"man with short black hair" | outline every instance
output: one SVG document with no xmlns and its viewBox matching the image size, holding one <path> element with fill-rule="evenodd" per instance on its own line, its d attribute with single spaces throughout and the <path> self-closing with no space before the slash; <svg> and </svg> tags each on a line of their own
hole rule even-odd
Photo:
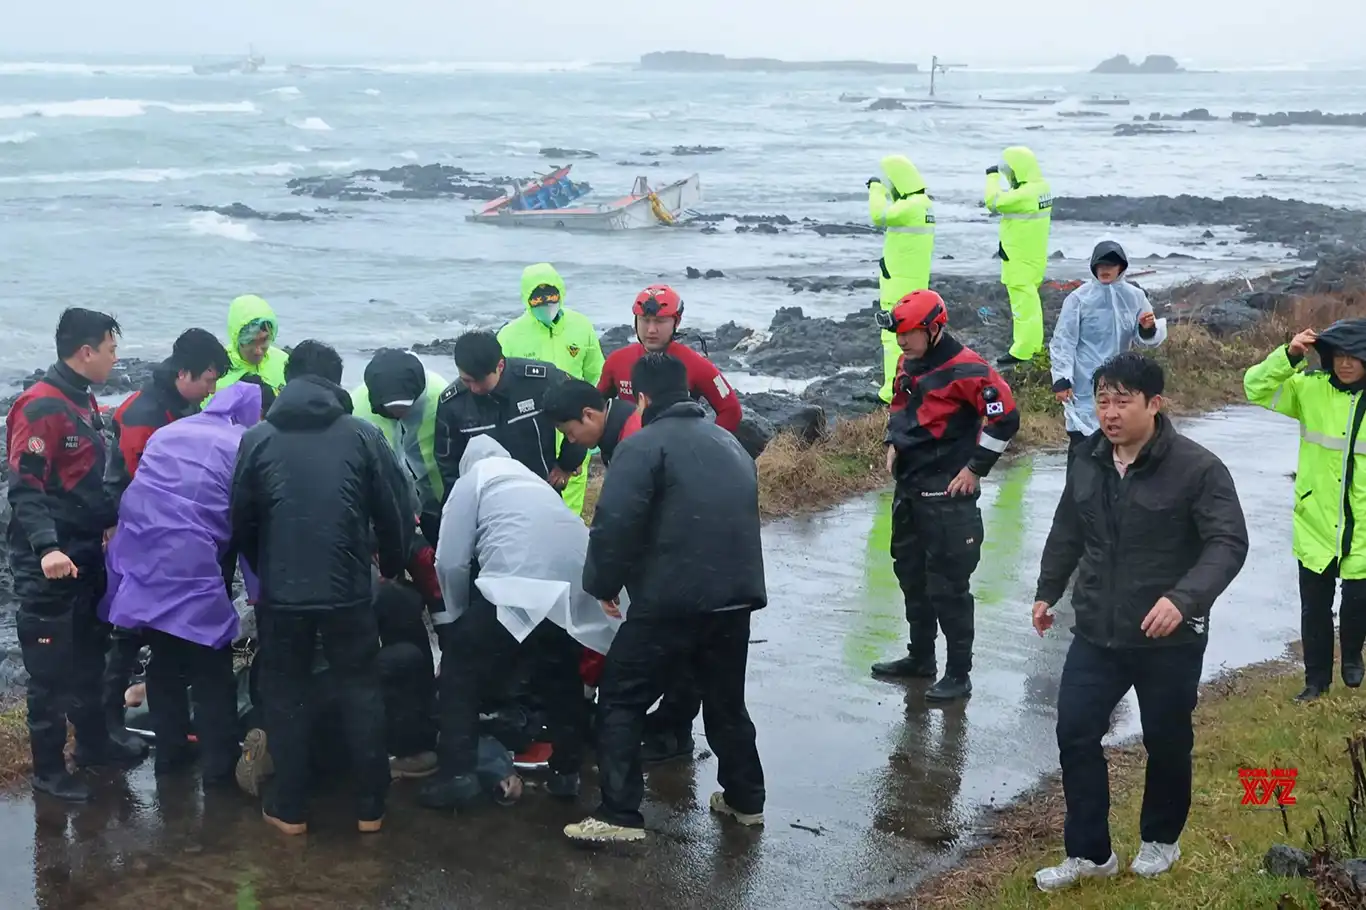
<svg viewBox="0 0 1366 910">
<path fill-rule="evenodd" d="M 414 528 L 408 484 L 378 428 L 352 415 L 352 399 L 341 386 L 342 360 L 332 347 L 311 339 L 296 345 L 284 370 L 286 382 L 265 420 L 242 436 L 230 500 L 234 543 L 261 583 L 256 615 L 261 648 L 258 653 L 265 720 L 276 776 L 262 803 L 265 820 L 285 834 L 306 834 L 309 769 L 307 694 L 318 640 L 344 700 L 356 794 L 358 830 L 365 833 L 381 830 L 390 775 L 385 743 L 385 718 L 378 662 L 380 643 L 372 601 L 372 563 L 377 559 L 381 575 L 392 580 L 403 572 Z"/>
<path fill-rule="evenodd" d="M 28 678 L 27 711 L 35 790 L 69 801 L 85 801 L 91 796 L 86 784 L 66 771 L 64 753 L 68 719 L 75 728 L 77 766 L 128 765 L 146 756 L 146 744 L 113 740 L 101 706 L 101 684 L 110 629 L 96 614 L 106 586 L 103 543 L 117 522 L 117 510 L 102 481 L 108 453 L 103 421 L 91 385 L 107 381 L 116 361 L 120 324 L 110 315 L 83 308 L 69 308 L 60 315 L 55 337 L 58 362 L 16 399 L 5 422 L 10 476 L 8 495 L 12 513 L 7 529 L 10 565 L 20 606 L 15 625 Z"/>
<path fill-rule="evenodd" d="M 1102 746 L 1113 710 L 1132 687 L 1137 693 L 1147 759 L 1147 781 L 1140 821 L 1142 846 L 1130 868 L 1146 878 L 1166 873 L 1181 855 L 1177 843 L 1190 809 L 1192 784 L 1193 712 L 1196 705 L 1211 606 L 1239 573 L 1248 551 L 1248 534 L 1233 479 L 1217 456 L 1178 432 L 1161 412 L 1164 378 L 1161 366 L 1135 351 L 1111 357 L 1095 371 L 1092 382 L 1101 429 L 1076 451 L 1043 553 L 1032 625 L 1041 636 L 1053 625 L 1052 607 L 1062 598 L 1075 571 L 1073 636 L 1062 672 L 1057 709 L 1057 734 L 1066 807 L 1064 862 L 1035 873 L 1040 890 L 1061 890 L 1083 879 L 1118 875 L 1119 862 L 1110 845 L 1108 768 Z"/>
<path fill-rule="evenodd" d="M 436 459 L 447 497 L 459 475 L 461 458 L 471 436 L 489 434 L 514 458 L 561 493 L 574 472 L 581 469 L 588 447 L 567 442 L 556 451 L 555 425 L 544 412 L 543 401 L 548 389 L 570 378 L 560 369 L 549 362 L 504 357 L 498 338 L 491 332 L 473 331 L 458 337 L 453 354 L 460 377 L 441 394 L 437 409 L 435 440 Z"/>
<path fill-rule="evenodd" d="M 601 601 L 607 614 L 621 615 L 617 603 L 624 587 L 630 598 L 629 610 L 610 648 L 599 688 L 597 737 L 601 802 L 595 814 L 565 828 L 566 837 L 584 843 L 607 843 L 643 840 L 641 743 L 647 711 L 682 667 L 690 667 L 702 690 L 704 723 L 723 789 L 710 797 L 710 810 L 750 827 L 762 825 L 766 789 L 753 726 L 745 706 L 745 677 L 752 612 L 767 605 L 759 514 L 755 463 L 730 432 L 705 419 L 705 410 L 689 397 L 687 367 L 664 352 L 641 357 L 632 371 L 633 389 L 642 410 L 642 429 L 618 448 L 596 505 L 583 575 L 583 590 Z"/>
<path fill-rule="evenodd" d="M 569 442 L 598 449 L 605 466 L 609 466 L 616 446 L 640 428 L 640 412 L 632 401 L 616 397 L 608 399 L 593 385 L 582 380 L 571 379 L 551 388 L 544 400 L 545 412 Z"/>
</svg>

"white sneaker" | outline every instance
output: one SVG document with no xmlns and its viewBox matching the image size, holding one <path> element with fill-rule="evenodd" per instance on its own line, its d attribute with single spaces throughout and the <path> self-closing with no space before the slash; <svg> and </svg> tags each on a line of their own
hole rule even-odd
<svg viewBox="0 0 1366 910">
<path fill-rule="evenodd" d="M 1165 844 L 1144 841 L 1131 866 L 1131 871 L 1139 876 L 1152 877 L 1168 872 L 1181 855 L 1178 843 Z"/>
<path fill-rule="evenodd" d="M 1107 878 L 1116 876 L 1119 871 L 1118 857 L 1113 852 L 1104 865 L 1098 865 L 1091 861 L 1076 857 L 1069 857 L 1059 865 L 1042 869 L 1035 873 L 1035 882 L 1039 889 L 1046 892 L 1057 891 L 1070 887 L 1085 878 Z"/>
</svg>

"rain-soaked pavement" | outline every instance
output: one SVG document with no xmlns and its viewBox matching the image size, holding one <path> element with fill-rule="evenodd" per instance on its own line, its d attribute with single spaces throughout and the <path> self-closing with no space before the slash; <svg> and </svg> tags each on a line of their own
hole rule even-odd
<svg viewBox="0 0 1366 910">
<path fill-rule="evenodd" d="M 26 787 L 0 802 L 0 907 L 15 910 L 259 908 L 602 908 L 823 908 L 904 890 L 957 855 L 969 843 L 983 806 L 1010 800 L 1056 766 L 1052 711 L 1068 636 L 1065 604 L 1055 633 L 1041 640 L 1030 629 L 1029 612 L 1039 556 L 1064 476 L 1061 456 L 1021 459 L 991 479 L 982 499 L 987 541 L 974 586 L 978 600 L 975 695 L 966 707 L 926 708 L 923 684 L 903 686 L 870 680 L 867 665 L 904 647 L 902 605 L 887 555 L 890 494 L 871 495 L 819 516 L 771 524 L 764 530 L 771 606 L 754 621 L 749 694 L 768 781 L 767 828 L 745 831 L 709 816 L 705 802 L 715 783 L 715 763 L 708 753 L 693 766 L 652 771 L 647 790 L 648 846 L 595 854 L 565 843 L 558 829 L 591 808 L 591 777 L 578 807 L 561 806 L 534 791 L 516 808 L 455 817 L 416 808 L 410 786 L 396 785 L 383 834 L 357 836 L 344 799 L 316 800 L 308 837 L 290 841 L 265 827 L 254 805 L 236 793 L 201 795 L 193 779 L 156 780 L 148 766 L 100 781 L 95 803 L 74 810 L 31 798 Z M 1293 560 L 1289 551 L 1290 485 L 1297 439 L 1293 423 L 1253 409 L 1238 409 L 1184 425 L 1187 432 L 1219 453 L 1233 470 L 1254 537 L 1246 569 L 1215 609 L 1205 673 L 1280 655 L 1298 627 Z M 1115 736 L 1133 732 L 1132 703 L 1117 712 Z"/>
</svg>

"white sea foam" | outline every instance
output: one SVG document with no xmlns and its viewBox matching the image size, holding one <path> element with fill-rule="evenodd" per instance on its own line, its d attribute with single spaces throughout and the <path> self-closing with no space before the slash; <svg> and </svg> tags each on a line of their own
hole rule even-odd
<svg viewBox="0 0 1366 910">
<path fill-rule="evenodd" d="M 147 64 L 130 65 L 124 64 L 70 63 L 37 61 L 20 61 L 16 62 L 0 62 L 0 76 L 55 75 L 81 76 L 124 75 L 189 75 L 194 73 L 190 65 L 169 65 Z"/>
<path fill-rule="evenodd" d="M 300 120 L 293 120 L 289 121 L 289 125 L 299 129 L 311 131 L 331 131 L 333 128 L 325 121 L 321 118 L 317 117 L 308 117 Z"/>
<path fill-rule="evenodd" d="M 152 108 L 179 114 L 255 113 L 259 110 L 251 101 L 211 103 L 179 103 L 133 99 L 101 98 L 54 102 L 46 102 L 0 105 L 0 120 L 39 117 L 125 118 L 143 116 Z"/>
<path fill-rule="evenodd" d="M 363 93 L 370 96 L 378 96 L 382 93 L 380 90 L 372 88 L 368 88 L 364 90 L 363 89 Z"/>
<path fill-rule="evenodd" d="M 10 144 L 15 145 L 26 143 L 37 137 L 37 133 L 30 131 L 20 131 L 13 133 L 0 135 L 0 145 Z"/>
<path fill-rule="evenodd" d="M 0 184 L 82 184 L 112 182 L 153 183 L 199 179 L 207 177 L 234 176 L 287 176 L 295 172 L 296 166 L 286 161 L 277 163 L 220 168 L 134 168 L 107 170 L 81 171 L 0 176 Z"/>
<path fill-rule="evenodd" d="M 420 157 L 416 151 L 412 150 L 408 150 L 397 154 L 399 158 L 410 161 L 417 161 Z"/>
<path fill-rule="evenodd" d="M 270 95 L 292 97 L 300 96 L 302 92 L 297 86 L 282 86 L 261 92 L 262 95 Z"/>
<path fill-rule="evenodd" d="M 191 233 L 200 236 L 212 236 L 242 242 L 252 242 L 259 239 L 258 235 L 247 225 L 214 212 L 204 212 L 193 217 L 188 223 Z"/>
</svg>

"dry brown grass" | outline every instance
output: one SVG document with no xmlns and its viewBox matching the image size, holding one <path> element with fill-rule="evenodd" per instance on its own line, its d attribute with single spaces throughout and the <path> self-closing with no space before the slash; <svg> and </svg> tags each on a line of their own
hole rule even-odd
<svg viewBox="0 0 1366 910">
<path fill-rule="evenodd" d="M 31 768 L 31 760 L 25 711 L 22 702 L 11 701 L 0 704 L 0 791 L 7 790 L 26 778 Z"/>
</svg>

